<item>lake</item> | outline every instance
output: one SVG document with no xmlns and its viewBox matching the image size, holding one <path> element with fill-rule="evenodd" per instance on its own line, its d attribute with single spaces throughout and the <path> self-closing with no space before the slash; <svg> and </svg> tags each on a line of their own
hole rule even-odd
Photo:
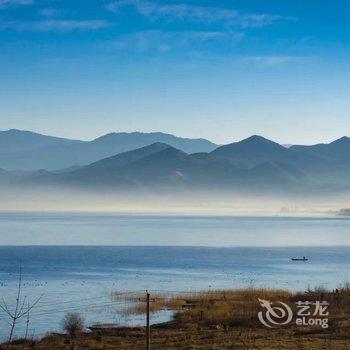
<svg viewBox="0 0 350 350">
<path fill-rule="evenodd" d="M 143 324 L 144 317 L 126 316 L 120 312 L 125 305 L 120 302 L 113 302 L 111 296 L 112 292 L 139 291 L 165 291 L 170 292 L 254 286 L 300 290 L 321 285 L 331 289 L 350 280 L 350 219 L 334 217 L 313 218 L 263 217 L 148 216 L 144 215 L 31 213 L 0 213 L 0 295 L 8 305 L 13 305 L 20 261 L 23 269 L 23 294 L 33 301 L 37 296 L 43 294 L 41 301 L 31 313 L 30 322 L 30 334 L 39 335 L 60 329 L 60 321 L 67 312 L 78 311 L 84 314 L 87 324 L 98 322 L 110 322 L 122 324 Z M 5 338 L 7 331 L 4 312 L 0 310 L 0 337 Z M 166 312 L 152 316 L 153 323 L 166 320 L 171 316 Z M 289 258 L 304 256 L 311 260 L 305 262 L 292 262 Z M 23 320 L 17 327 L 17 337 L 25 333 Z"/>
</svg>

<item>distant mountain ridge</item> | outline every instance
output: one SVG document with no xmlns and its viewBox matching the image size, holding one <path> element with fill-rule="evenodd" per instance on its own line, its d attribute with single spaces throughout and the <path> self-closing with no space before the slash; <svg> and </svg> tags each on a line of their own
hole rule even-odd
<svg viewBox="0 0 350 350">
<path fill-rule="evenodd" d="M 62 138 L 44 135 L 33 132 L 14 129 L 12 129 L 5 131 L 0 131 L 0 155 L 10 154 L 14 154 L 17 152 L 22 152 L 32 150 L 37 150 L 43 147 L 48 147 L 60 145 L 77 144 L 81 143 L 84 141 L 73 140 Z"/>
<path fill-rule="evenodd" d="M 254 135 L 241 141 L 221 146 L 210 153 L 216 156 L 224 157 L 228 158 L 245 163 L 250 166 L 259 164 L 264 162 L 271 161 L 277 161 L 284 160 L 290 153 L 289 149 L 282 146 L 277 143 L 267 139 L 261 136 Z"/>
<path fill-rule="evenodd" d="M 87 190 L 147 191 L 145 192 L 202 190 L 211 191 L 257 191 L 280 192 L 288 191 L 296 193 L 341 191 L 350 189 L 350 139 L 344 137 L 329 144 L 310 146 L 294 146 L 287 148 L 275 142 L 258 135 L 254 135 L 241 141 L 211 149 L 214 145 L 203 139 L 191 140 L 178 138 L 172 135 L 157 133 L 148 134 L 136 133 L 129 134 L 121 133 L 117 134 L 109 134 L 89 142 L 63 139 L 47 140 L 54 145 L 43 148 L 42 143 L 46 142 L 45 136 L 34 143 L 31 134 L 28 148 L 37 155 L 39 149 L 42 156 L 46 154 L 55 162 L 61 153 L 67 162 L 66 153 L 68 149 L 74 157 L 78 155 L 87 162 L 85 156 L 96 158 L 100 154 L 106 152 L 110 153 L 117 149 L 128 149 L 126 151 L 114 153 L 110 156 L 99 158 L 86 165 L 64 167 L 58 170 L 22 171 L 8 171 L 2 168 L 0 172 L 0 185 L 15 186 L 30 188 L 34 186 L 47 186 L 76 188 Z M 168 139 L 192 150 L 197 150 L 203 146 L 210 149 L 206 151 L 189 152 L 164 142 L 147 143 L 154 138 L 159 139 Z M 136 144 L 147 144 L 129 151 L 128 148 Z M 16 147 L 12 146 L 13 154 L 16 154 Z"/>
<path fill-rule="evenodd" d="M 195 139 L 183 138 L 168 134 L 158 132 L 148 133 L 135 132 L 131 133 L 112 133 L 102 136 L 91 141 L 87 141 L 73 140 L 43 135 L 34 132 L 11 129 L 7 131 L 0 131 L 0 168 L 11 170 L 36 170 L 40 169 L 53 170 L 57 170 L 74 166 L 83 166 L 103 158 L 115 155 L 116 154 L 143 147 L 156 142 L 163 142 L 188 153 L 203 152 L 208 152 L 213 150 L 218 146 L 213 143 L 204 139 Z"/>
<path fill-rule="evenodd" d="M 300 151 L 321 157 L 331 160 L 341 160 L 350 161 L 350 138 L 345 136 L 344 136 L 328 144 L 319 144 L 308 146 L 294 145 L 290 147 L 290 149 Z"/>
<path fill-rule="evenodd" d="M 219 157 L 206 153 L 199 153 L 189 154 L 163 143 L 155 143 L 148 146 L 101 160 L 81 168 L 63 173 L 44 173 L 25 178 L 22 182 L 26 185 L 65 186 L 76 188 L 97 190 L 96 189 L 120 190 L 127 191 L 131 190 L 144 191 L 181 190 L 257 190 L 266 189 L 277 191 L 296 188 L 306 183 L 307 175 L 290 165 L 279 162 L 270 161 L 251 167 L 241 166 L 224 157 Z"/>
</svg>

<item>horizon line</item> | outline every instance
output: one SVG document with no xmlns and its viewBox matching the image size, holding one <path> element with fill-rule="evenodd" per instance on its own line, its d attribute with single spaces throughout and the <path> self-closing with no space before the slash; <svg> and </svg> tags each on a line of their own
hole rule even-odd
<svg viewBox="0 0 350 350">
<path fill-rule="evenodd" d="M 293 143 L 289 142 L 278 142 L 268 137 L 262 136 L 264 135 L 254 133 L 249 136 L 239 139 L 234 140 L 227 143 L 217 143 L 208 138 L 202 137 L 187 137 L 177 135 L 177 134 L 164 131 L 142 131 L 138 130 L 132 131 L 111 131 L 95 137 L 91 139 L 72 138 L 64 136 L 43 132 L 25 129 L 11 128 L 5 130 L 0 130 L 0 133 L 13 131 L 20 132 L 26 132 L 40 135 L 50 137 L 60 138 L 69 140 L 74 141 L 87 142 L 91 142 L 108 135 L 117 134 L 155 134 L 159 133 L 161 134 L 173 136 L 184 139 L 195 140 L 203 140 L 211 142 L 215 145 L 220 146 L 243 141 L 253 137 L 261 137 L 267 140 L 272 141 L 281 145 L 288 148 L 288 147 L 296 145 L 305 146 L 311 146 L 323 144 L 329 144 L 336 141 L 340 140 L 344 138 L 349 138 L 348 136 L 344 135 L 331 140 L 326 142 L 322 142 L 306 144 Z"/>
</svg>

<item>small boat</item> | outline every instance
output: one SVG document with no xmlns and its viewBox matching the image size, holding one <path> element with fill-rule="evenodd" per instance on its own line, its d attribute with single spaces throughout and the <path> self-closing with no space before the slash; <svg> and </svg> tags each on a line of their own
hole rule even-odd
<svg viewBox="0 0 350 350">
<path fill-rule="evenodd" d="M 308 261 L 308 259 L 308 257 L 307 259 L 304 255 L 302 258 L 291 258 L 292 261 L 305 261 L 303 262 Z"/>
</svg>

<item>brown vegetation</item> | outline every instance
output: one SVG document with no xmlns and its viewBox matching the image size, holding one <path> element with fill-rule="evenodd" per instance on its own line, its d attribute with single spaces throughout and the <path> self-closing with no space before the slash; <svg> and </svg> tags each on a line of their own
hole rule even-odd
<svg viewBox="0 0 350 350">
<path fill-rule="evenodd" d="M 350 289 L 348 285 L 338 290 L 330 291 L 319 289 L 302 293 L 293 293 L 283 290 L 249 289 L 195 293 L 172 294 L 151 294 L 151 311 L 158 311 L 164 309 L 170 309 L 174 311 L 174 320 L 170 323 L 152 327 L 152 349 L 162 350 L 179 349 L 243 349 L 251 350 L 258 349 L 272 350 L 276 349 L 305 350 L 345 350 L 350 349 Z M 262 310 L 257 298 L 277 302 L 282 301 L 289 305 L 296 311 L 295 301 L 329 301 L 329 328 L 321 328 L 321 326 L 297 326 L 293 320 L 290 324 L 271 329 L 267 328 L 260 323 L 257 317 L 258 312 Z M 120 328 L 76 334 L 75 349 L 145 349 L 145 329 L 141 327 Z M 13 344 L 11 349 L 72 349 L 71 339 L 64 335 L 52 334 L 34 344 L 21 345 Z M 145 312 L 145 299 L 143 295 L 128 297 L 129 306 L 124 312 L 128 314 Z M 122 297 L 115 295 L 117 299 Z"/>
</svg>

